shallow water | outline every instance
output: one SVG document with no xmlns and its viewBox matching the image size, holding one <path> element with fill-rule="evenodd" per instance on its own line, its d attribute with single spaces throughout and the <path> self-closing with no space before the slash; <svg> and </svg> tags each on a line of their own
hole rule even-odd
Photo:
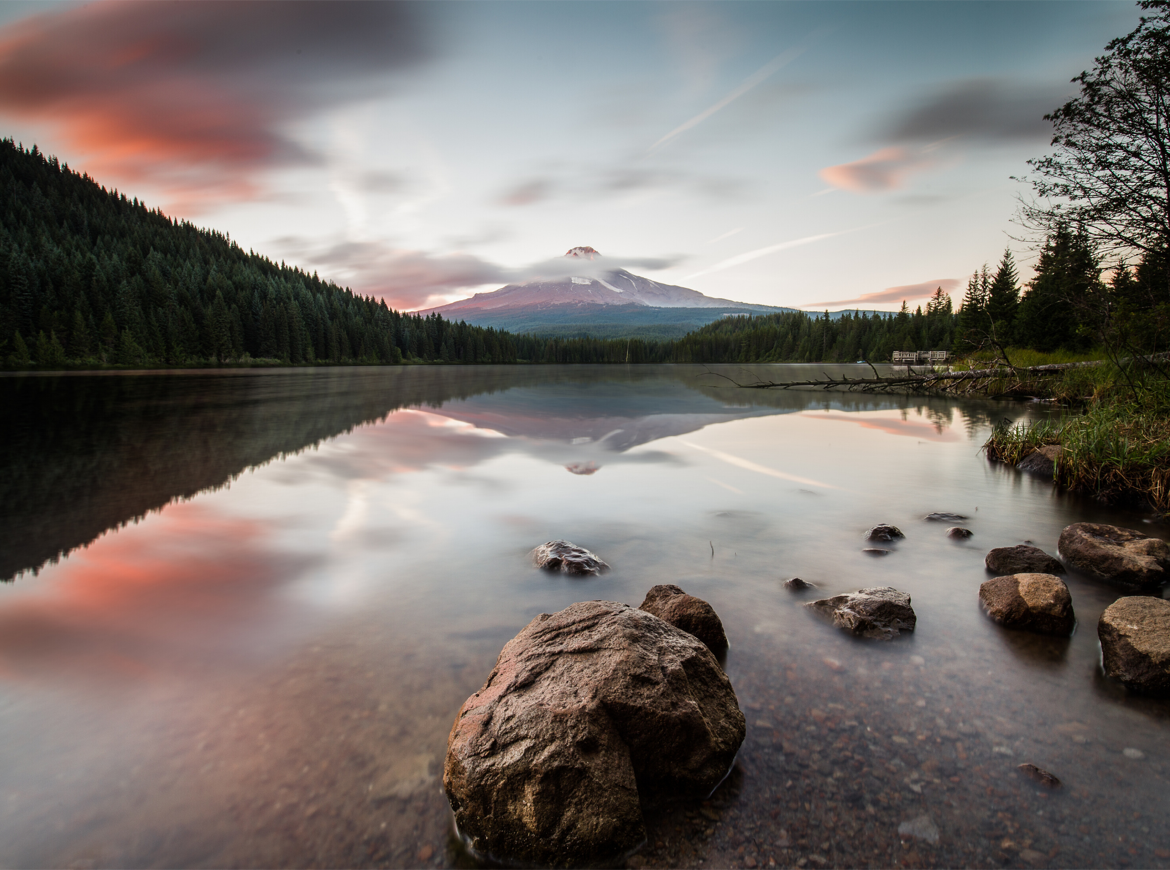
<svg viewBox="0 0 1170 870">
<path fill-rule="evenodd" d="M 982 615 L 976 597 L 987 549 L 1030 541 L 1050 552 L 1068 522 L 1097 520 L 1170 534 L 1147 515 L 1059 495 L 1047 484 L 986 462 L 979 451 L 992 420 L 1043 413 L 1036 405 L 738 389 L 701 367 L 668 367 L 431 367 L 0 379 L 5 441 L 0 496 L 5 531 L 1 552 L 0 660 L 0 864 L 7 866 L 465 866 L 439 786 L 446 736 L 460 703 L 483 683 L 501 646 L 533 617 L 588 598 L 640 603 L 649 586 L 670 581 L 714 604 L 733 644 L 726 665 L 748 719 L 748 736 L 733 774 L 709 802 L 655 811 L 649 841 L 630 866 L 1170 866 L 1168 703 L 1131 697 L 1101 676 L 1095 622 L 1118 593 L 1073 575 L 1068 578 L 1080 626 L 1069 641 L 1001 630 Z M 910 593 L 919 619 L 915 634 L 890 643 L 852 641 L 811 616 L 781 582 L 798 575 L 828 594 L 886 584 Z M 525 562 L 528 549 L 564 537 L 601 555 L 615 570 L 585 580 L 540 574 Z M 862 532 L 879 521 L 899 525 L 907 536 L 882 560 L 862 555 Z M 826 367 L 717 367 L 740 381 L 815 376 Z M 960 512 L 975 537 L 954 543 L 929 512 Z M 1065 785 L 1050 793 L 1016 772 L 1023 761 L 1053 772 Z M 938 841 L 899 836 L 899 825 L 913 821 L 920 832 L 938 828 Z"/>
</svg>

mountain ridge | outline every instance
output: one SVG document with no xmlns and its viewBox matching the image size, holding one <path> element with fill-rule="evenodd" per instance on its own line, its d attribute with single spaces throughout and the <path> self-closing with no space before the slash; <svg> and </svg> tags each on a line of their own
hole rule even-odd
<svg viewBox="0 0 1170 870">
<path fill-rule="evenodd" d="M 688 312 L 679 322 L 699 326 L 728 314 L 777 313 L 795 309 L 749 303 L 708 296 L 690 288 L 657 282 L 616 266 L 606 266 L 605 258 L 590 245 L 569 248 L 563 258 L 567 263 L 550 262 L 550 271 L 562 273 L 506 285 L 494 291 L 477 293 L 470 298 L 418 311 L 423 315 L 434 313 L 452 320 L 462 320 L 470 324 L 499 326 L 504 322 L 530 324 L 528 331 L 541 325 L 560 326 L 576 321 L 582 329 L 588 326 L 577 314 L 590 311 L 603 312 L 609 306 L 611 316 L 601 316 L 598 322 L 612 323 L 626 319 L 632 327 L 662 320 L 651 314 L 649 321 L 640 309 L 676 309 Z M 710 315 L 697 314 L 700 310 L 710 310 Z"/>
</svg>

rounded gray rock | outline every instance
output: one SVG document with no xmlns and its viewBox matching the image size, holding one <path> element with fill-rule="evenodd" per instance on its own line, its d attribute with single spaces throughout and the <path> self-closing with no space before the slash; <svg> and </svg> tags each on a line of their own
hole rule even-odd
<svg viewBox="0 0 1170 870">
<path fill-rule="evenodd" d="M 730 682 L 709 649 L 695 637 L 649 613 L 613 602 L 595 601 L 576 603 L 557 613 L 539 615 L 504 647 L 484 686 L 463 703 L 449 736 L 443 783 L 458 829 L 474 854 L 503 862 L 559 866 L 613 864 L 646 839 L 641 807 L 670 799 L 707 797 L 726 775 L 745 736 L 745 721 Z"/>
<path fill-rule="evenodd" d="M 1103 665 L 1106 674 L 1138 692 L 1163 697 L 1170 696 L 1170 601 L 1146 596 L 1132 596 L 1118 599 L 1103 612 L 1098 624 L 1098 634 L 1101 644 Z"/>
<path fill-rule="evenodd" d="M 906 537 L 904 533 L 895 526 L 887 524 L 878 524 L 867 531 L 865 535 L 865 540 L 869 541 L 884 542 L 889 542 Z"/>
<path fill-rule="evenodd" d="M 528 554 L 534 566 L 552 572 L 559 572 L 574 575 L 597 575 L 610 569 L 609 565 L 589 551 L 564 540 L 548 541 L 534 549 Z"/>
<path fill-rule="evenodd" d="M 980 603 L 991 618 L 1005 627 L 1058 636 L 1068 636 L 1073 632 L 1076 622 L 1069 591 L 1061 578 L 1045 573 L 1020 573 L 994 578 L 983 583 L 979 591 Z"/>
<path fill-rule="evenodd" d="M 1110 525 L 1093 523 L 1076 523 L 1066 527 L 1059 537 L 1059 552 L 1066 564 L 1095 579 L 1131 591 L 1147 591 L 1159 588 L 1170 576 L 1166 571 L 1170 566 L 1170 545 L 1160 539 L 1151 537 L 1132 530 Z"/>
<path fill-rule="evenodd" d="M 1058 445 L 1044 445 L 1034 450 L 1025 457 L 1016 465 L 1017 469 L 1046 478 L 1051 481 L 1055 475 L 1055 468 L 1063 449 Z"/>
<path fill-rule="evenodd" d="M 891 639 L 903 631 L 913 631 L 916 625 L 916 615 L 910 603 L 910 596 L 890 587 L 873 587 L 813 602 L 803 605 L 831 618 L 834 625 L 863 637 L 882 639 Z"/>
<path fill-rule="evenodd" d="M 988 552 L 985 558 L 986 568 L 998 575 L 1020 574 L 1025 573 L 1060 574 L 1066 573 L 1063 565 L 1056 559 L 1037 547 L 1022 544 L 1010 547 L 995 548 Z"/>
</svg>

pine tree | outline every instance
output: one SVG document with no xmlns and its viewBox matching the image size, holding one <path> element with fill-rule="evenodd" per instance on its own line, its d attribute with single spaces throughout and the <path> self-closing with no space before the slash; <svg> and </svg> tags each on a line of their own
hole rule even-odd
<svg viewBox="0 0 1170 870">
<path fill-rule="evenodd" d="M 986 309 L 995 340 L 1002 344 L 1009 344 L 1013 339 L 1013 329 L 1019 302 L 1019 292 L 1018 277 L 1010 250 L 1006 249 L 989 287 Z"/>
<path fill-rule="evenodd" d="M 986 339 L 988 325 L 987 308 L 990 286 L 990 280 L 987 265 L 974 273 L 970 278 L 959 315 L 960 347 L 981 347 Z"/>
<path fill-rule="evenodd" d="M 1100 270 L 1096 257 L 1083 234 L 1074 232 L 1066 226 L 1061 226 L 1047 239 L 1036 267 L 1036 276 L 1030 284 L 1018 307 L 1016 338 L 1019 344 L 1047 352 L 1058 348 L 1083 349 L 1089 344 L 1089 336 L 1082 326 L 1093 319 L 1090 312 L 1096 301 L 1101 299 Z"/>
</svg>

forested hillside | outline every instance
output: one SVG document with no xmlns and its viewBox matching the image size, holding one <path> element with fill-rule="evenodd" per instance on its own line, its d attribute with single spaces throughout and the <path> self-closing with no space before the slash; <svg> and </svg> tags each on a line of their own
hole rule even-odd
<svg viewBox="0 0 1170 870">
<path fill-rule="evenodd" d="M 8 139 L 0 141 L 0 359 L 10 367 L 115 364 L 134 366 L 202 364 L 269 359 L 292 363 L 399 362 L 404 358 L 469 362 L 513 362 L 517 354 L 509 336 L 498 331 L 394 312 L 381 301 L 364 298 L 318 277 L 243 250 L 226 235 L 174 220 L 39 153 L 35 146 L 27 151 Z"/>
<path fill-rule="evenodd" d="M 956 323 L 948 297 L 940 292 L 923 311 L 886 315 L 847 314 L 836 319 L 802 312 L 724 318 L 674 341 L 579 336 L 555 338 L 521 335 L 393 311 L 382 301 L 360 296 L 316 276 L 242 249 L 226 235 L 171 218 L 62 165 L 55 159 L 0 139 L 0 359 L 8 369 L 119 366 L 134 367 L 237 364 L 265 361 L 296 364 L 393 363 L 412 360 L 461 363 L 848 362 L 860 359 L 888 360 L 892 350 L 952 349 Z"/>
</svg>

